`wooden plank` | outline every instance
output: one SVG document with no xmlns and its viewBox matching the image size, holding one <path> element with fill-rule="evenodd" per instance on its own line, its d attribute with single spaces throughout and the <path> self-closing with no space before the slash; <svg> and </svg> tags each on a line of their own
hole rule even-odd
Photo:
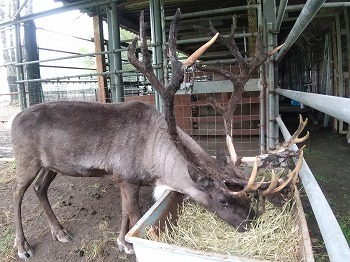
<svg viewBox="0 0 350 262">
<path fill-rule="evenodd" d="M 94 38 L 95 52 L 100 52 L 104 51 L 103 36 L 102 20 L 102 16 L 96 15 L 94 17 L 93 15 L 93 20 Z M 106 92 L 105 90 L 107 86 L 107 82 L 105 78 L 101 75 L 97 75 L 98 85 L 98 96 L 99 102 L 104 103 L 106 103 Z M 102 73 L 106 71 L 106 68 L 104 55 L 96 55 L 96 67 L 97 73 Z"/>
</svg>

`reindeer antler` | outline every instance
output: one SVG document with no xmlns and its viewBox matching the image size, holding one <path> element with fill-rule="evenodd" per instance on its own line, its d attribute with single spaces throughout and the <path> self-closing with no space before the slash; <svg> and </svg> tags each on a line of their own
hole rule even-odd
<svg viewBox="0 0 350 262">
<path fill-rule="evenodd" d="M 184 157 L 192 164 L 207 175 L 213 178 L 218 178 L 217 164 L 214 159 L 208 161 L 212 162 L 207 163 L 208 159 L 202 159 L 191 150 L 191 145 L 187 144 L 178 134 L 175 118 L 174 109 L 174 96 L 183 80 L 185 70 L 195 62 L 203 52 L 210 47 L 218 36 L 216 33 L 212 39 L 201 47 L 182 63 L 178 59 L 176 53 L 176 27 L 180 19 L 181 13 L 179 8 L 177 11 L 171 23 L 169 33 L 169 54 L 171 65 L 172 77 L 167 86 L 160 82 L 155 75 L 151 63 L 151 57 L 149 53 L 146 38 L 144 16 L 144 12 L 141 12 L 140 19 L 140 30 L 141 52 L 144 62 L 139 61 L 135 54 L 137 39 L 136 37 L 128 48 L 128 56 L 129 62 L 135 66 L 138 70 L 146 76 L 151 84 L 159 93 L 164 101 L 164 109 L 165 119 L 168 127 L 168 131 L 175 145 Z M 234 182 L 234 178 L 227 176 L 226 179 Z"/>
<path fill-rule="evenodd" d="M 264 52 L 261 34 L 258 34 L 256 42 L 256 51 L 255 56 L 249 63 L 244 59 L 235 41 L 234 36 L 236 29 L 236 18 L 234 15 L 232 22 L 230 35 L 226 36 L 219 35 L 217 41 L 224 45 L 229 49 L 236 59 L 240 69 L 240 73 L 236 75 L 224 69 L 215 67 L 205 67 L 197 64 L 197 68 L 202 71 L 213 72 L 231 81 L 234 88 L 233 93 L 226 107 L 218 103 L 213 99 L 210 100 L 211 104 L 218 113 L 223 115 L 226 137 L 226 142 L 231 161 L 235 165 L 239 163 L 237 155 L 233 144 L 232 137 L 233 115 L 238 105 L 242 98 L 245 84 L 268 57 L 276 53 L 283 45 L 280 46 L 269 52 Z M 232 192 L 229 194 L 242 195 L 254 191 L 262 187 L 263 184 L 266 189 L 266 184 L 269 185 L 262 195 L 265 196 L 275 193 L 283 189 L 292 181 L 292 187 L 294 187 L 298 177 L 297 175 L 302 162 L 302 148 L 297 152 L 290 151 L 289 148 L 292 144 L 302 142 L 308 138 L 308 134 L 302 138 L 298 138 L 304 127 L 306 126 L 307 120 L 303 121 L 300 115 L 300 124 L 297 130 L 290 140 L 285 142 L 281 146 L 265 155 L 258 156 L 255 160 L 254 167 L 248 182 L 244 189 L 238 192 Z M 299 156 L 301 160 L 299 160 L 297 167 L 288 175 L 286 180 L 278 180 L 273 172 L 270 182 L 264 182 L 264 178 L 259 182 L 255 182 L 257 165 L 258 160 L 268 162 L 275 162 L 276 159 L 283 158 L 284 161 L 292 156 Z M 209 34 L 212 35 L 218 33 L 210 20 L 209 22 Z M 259 166 L 266 166 L 266 163 L 264 163 Z"/>
<path fill-rule="evenodd" d="M 218 36 L 218 42 L 228 47 L 231 52 L 237 60 L 240 70 L 240 75 L 235 75 L 229 71 L 220 68 L 210 67 L 206 67 L 199 65 L 196 67 L 200 70 L 208 72 L 213 72 L 229 80 L 233 83 L 234 91 L 227 106 L 224 107 L 212 100 L 213 107 L 220 113 L 223 115 L 226 135 L 226 143 L 230 155 L 231 161 L 235 164 L 238 158 L 232 141 L 232 127 L 233 123 L 232 121 L 234 113 L 238 105 L 242 98 L 246 82 L 250 79 L 252 75 L 264 62 L 267 58 L 279 50 L 283 45 L 279 46 L 269 53 L 264 52 L 261 35 L 259 32 L 256 42 L 256 53 L 254 58 L 251 62 L 247 62 L 243 57 L 235 41 L 234 36 L 236 29 L 236 17 L 233 16 L 230 34 L 227 37 L 223 36 Z M 216 34 L 217 31 L 210 20 L 209 25 L 210 35 Z"/>
<path fill-rule="evenodd" d="M 233 23 L 231 33 L 227 38 L 219 36 L 211 23 L 211 34 L 215 36 L 207 43 L 201 47 L 192 55 L 182 63 L 178 59 L 176 53 L 176 27 L 179 21 L 181 13 L 178 9 L 171 23 L 169 33 L 169 54 L 171 65 L 172 77 L 167 86 L 160 82 L 153 72 L 151 61 L 151 57 L 148 50 L 145 27 L 144 16 L 144 11 L 140 16 L 140 31 L 141 51 L 144 61 L 139 61 L 135 54 L 136 48 L 137 38 L 134 39 L 128 49 L 128 58 L 130 63 L 148 78 L 153 87 L 158 91 L 164 101 L 164 112 L 169 134 L 177 148 L 189 163 L 191 163 L 206 175 L 217 182 L 223 190 L 228 191 L 228 185 L 239 185 L 245 188 L 238 192 L 230 192 L 229 194 L 239 197 L 248 192 L 255 191 L 265 184 L 264 179 L 259 182 L 255 182 L 257 162 L 249 179 L 241 170 L 233 165 L 223 166 L 217 161 L 211 157 L 203 159 L 193 151 L 191 149 L 194 145 L 184 140 L 184 136 L 179 135 L 176 125 L 174 110 L 174 97 L 177 90 L 179 89 L 184 77 L 185 70 L 194 63 L 205 50 L 217 39 L 221 42 L 227 44 L 230 49 L 234 53 L 241 66 L 242 74 L 235 76 L 231 72 L 215 69 L 218 72 L 232 81 L 235 85 L 235 92 L 226 108 L 214 102 L 214 106 L 223 113 L 227 138 L 227 144 L 232 146 L 230 150 L 231 158 L 236 156 L 232 141 L 232 135 L 229 130 L 232 130 L 232 121 L 231 117 L 242 95 L 245 83 L 246 83 L 255 69 L 263 63 L 268 56 L 259 54 L 260 59 L 253 59 L 257 62 L 251 63 L 247 63 L 240 54 L 233 37 L 235 29 L 235 22 Z M 273 178 L 267 189 L 267 192 L 274 192 L 286 186 L 290 181 L 282 183 Z M 289 178 L 294 181 L 295 177 Z M 203 70 L 210 70 L 207 67 Z"/>
</svg>

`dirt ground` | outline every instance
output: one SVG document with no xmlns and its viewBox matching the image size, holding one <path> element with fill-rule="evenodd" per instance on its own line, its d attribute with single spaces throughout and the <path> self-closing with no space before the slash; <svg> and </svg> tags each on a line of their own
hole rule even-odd
<svg viewBox="0 0 350 262">
<path fill-rule="evenodd" d="M 25 233 L 29 242 L 35 250 L 35 256 L 28 261 L 107 261 L 121 261 L 132 262 L 136 261 L 135 256 L 119 253 L 115 243 L 118 233 L 121 215 L 120 194 L 118 187 L 108 178 L 88 178 L 82 179 L 63 176 L 59 175 L 51 185 L 49 191 L 49 199 L 58 218 L 75 239 L 70 243 L 63 243 L 52 240 L 51 235 L 47 227 L 46 218 L 32 188 L 28 189 L 23 201 L 23 216 Z M 311 134 L 311 139 L 307 142 L 308 146 L 305 152 L 305 158 L 330 204 L 346 236 L 350 243 L 350 191 L 348 187 L 350 176 L 350 145 L 346 143 L 345 136 L 335 134 L 330 130 L 311 124 L 308 128 Z M 15 169 L 15 164 L 7 161 L 1 161 L 1 158 L 10 157 L 12 151 L 6 150 L 0 157 L 0 261 L 18 261 L 16 251 L 12 247 L 14 235 L 12 201 L 12 187 Z M 329 261 L 317 225 L 306 197 L 304 196 L 303 201 L 314 250 L 317 261 Z M 141 207 L 144 213 L 153 202 L 150 188 L 144 188 L 141 193 Z M 4 146 L 9 140 L 8 132 L 4 128 L 4 123 L 0 123 L 0 148 L 7 148 Z M 289 125 L 294 127 L 294 122 Z"/>
</svg>

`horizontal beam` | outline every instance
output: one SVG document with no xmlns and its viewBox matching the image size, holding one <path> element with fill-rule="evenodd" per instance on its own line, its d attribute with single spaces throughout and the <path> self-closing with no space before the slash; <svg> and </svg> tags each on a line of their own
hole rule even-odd
<svg viewBox="0 0 350 262">
<path fill-rule="evenodd" d="M 186 39 L 178 40 L 177 39 L 176 44 L 185 44 L 198 43 L 205 42 L 209 41 L 212 37 L 200 37 L 202 38 Z M 257 33 L 238 33 L 234 35 L 234 38 L 242 38 L 246 37 L 257 36 Z M 228 35 L 221 35 L 224 37 L 228 37 Z M 165 43 L 168 45 L 168 42 Z"/>
<path fill-rule="evenodd" d="M 256 104 L 260 103 L 260 97 L 244 97 L 236 104 Z M 191 105 L 196 106 L 211 106 L 212 104 L 211 102 L 204 100 L 202 101 L 193 101 L 192 100 Z M 229 102 L 229 98 L 226 98 L 219 97 L 215 98 L 215 101 L 220 104 L 224 104 Z M 232 90 L 228 92 L 232 92 Z"/>
<path fill-rule="evenodd" d="M 248 5 L 244 6 L 240 6 L 217 9 L 214 9 L 205 11 L 201 11 L 183 14 L 181 15 L 181 19 L 191 18 L 196 17 L 207 16 L 220 14 L 225 13 L 230 13 L 238 11 L 242 11 L 253 8 L 258 8 L 258 5 Z M 166 16 L 165 19 L 167 21 L 171 21 L 173 18 L 173 16 Z"/>
<path fill-rule="evenodd" d="M 322 8 L 329 8 L 346 7 L 350 7 L 350 2 L 336 2 L 332 3 L 323 3 L 321 7 Z M 286 10 L 286 12 L 293 12 L 302 10 L 305 5 L 306 4 L 301 4 L 297 5 L 287 5 Z"/>
<path fill-rule="evenodd" d="M 210 93 L 232 92 L 234 90 L 232 82 L 228 80 L 214 80 L 216 81 L 194 82 L 193 89 L 193 94 Z M 259 80 L 260 79 L 254 78 L 248 80 L 244 88 L 245 91 L 260 91 Z M 177 94 L 182 94 L 186 93 L 186 88 L 189 83 L 182 83 L 181 86 L 180 90 L 178 90 Z"/>
<path fill-rule="evenodd" d="M 82 1 L 76 2 L 72 4 L 67 4 L 61 7 L 56 8 L 36 13 L 27 15 L 19 18 L 13 21 L 10 21 L 4 22 L 0 24 L 0 28 L 3 28 L 11 26 L 15 24 L 21 23 L 27 21 L 49 16 L 74 10 L 84 9 L 87 8 L 95 6 L 110 4 L 111 2 L 118 1 L 116 0 L 96 0 L 94 1 Z"/>
<path fill-rule="evenodd" d="M 331 262 L 341 262 L 350 261 L 350 250 L 343 233 L 322 191 L 312 173 L 304 158 L 302 166 L 299 173 L 302 183 L 316 218 L 319 227 Z M 280 117 L 277 117 L 276 120 L 286 141 L 292 137 Z M 294 144 L 290 149 L 298 150 L 298 147 Z M 295 158 L 293 162 L 297 162 Z"/>
<path fill-rule="evenodd" d="M 321 7 L 325 0 L 307 0 L 307 1 L 302 10 L 298 18 L 293 27 L 288 35 L 283 47 L 281 49 L 276 56 L 276 61 L 279 61 L 285 54 L 298 38 L 302 33 Z"/>
<path fill-rule="evenodd" d="M 191 117 L 191 122 L 206 123 L 216 123 L 224 125 L 223 118 L 222 116 L 213 116 L 211 117 L 206 116 L 202 117 Z M 260 120 L 260 116 L 258 115 L 235 115 L 231 118 L 233 122 L 252 121 L 256 121 Z"/>
<path fill-rule="evenodd" d="M 225 129 L 223 128 L 222 130 L 218 129 L 208 129 L 206 128 L 202 129 L 198 128 L 200 129 L 193 129 L 191 135 L 206 136 L 210 135 L 221 136 L 219 135 L 225 136 Z M 258 128 L 256 129 L 232 129 L 232 135 L 235 136 L 258 136 L 259 134 L 259 130 Z"/>
<path fill-rule="evenodd" d="M 279 94 L 294 100 L 318 110 L 324 113 L 332 116 L 339 120 L 341 120 L 345 122 L 350 123 L 350 99 L 348 98 L 325 95 L 289 90 L 279 88 L 274 91 Z"/>
</svg>

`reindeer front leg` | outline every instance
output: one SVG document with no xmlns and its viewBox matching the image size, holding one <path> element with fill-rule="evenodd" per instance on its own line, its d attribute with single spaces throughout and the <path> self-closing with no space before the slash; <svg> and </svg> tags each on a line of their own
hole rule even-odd
<svg viewBox="0 0 350 262">
<path fill-rule="evenodd" d="M 136 222 L 141 218 L 141 213 L 139 207 L 139 195 L 140 185 L 131 184 L 123 181 L 119 183 L 121 191 L 122 205 L 122 218 L 120 232 L 117 241 L 119 249 L 122 253 L 123 250 L 126 254 L 133 254 L 134 252 L 132 245 L 125 240 L 125 236 L 131 227 L 136 224 Z"/>
</svg>

